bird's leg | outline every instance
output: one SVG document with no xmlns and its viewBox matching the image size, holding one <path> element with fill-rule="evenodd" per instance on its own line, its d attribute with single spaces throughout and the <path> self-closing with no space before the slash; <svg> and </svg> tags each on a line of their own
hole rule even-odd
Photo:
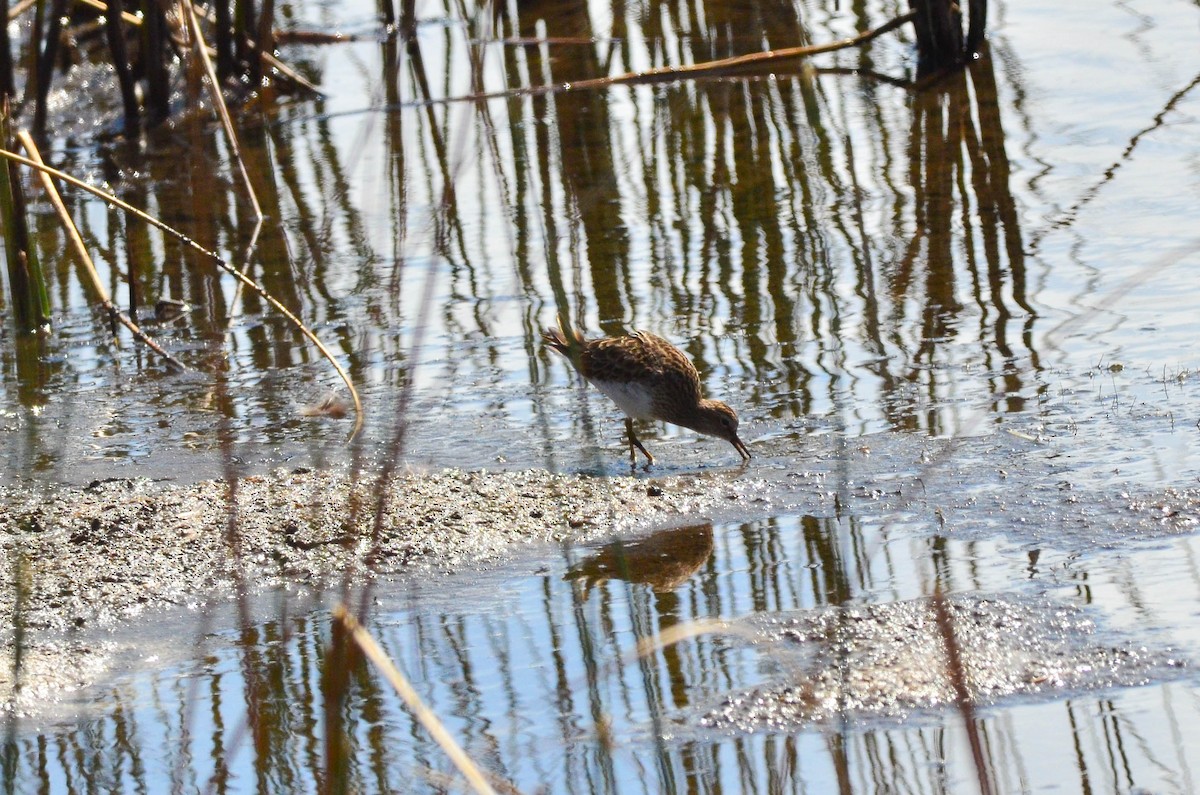
<svg viewBox="0 0 1200 795">
<path fill-rule="evenodd" d="M 636 458 L 635 447 L 643 453 L 647 460 L 647 466 L 654 464 L 654 458 L 642 444 L 635 434 L 632 419 L 627 417 L 625 422 L 630 445 L 631 466 L 636 467 Z"/>
</svg>

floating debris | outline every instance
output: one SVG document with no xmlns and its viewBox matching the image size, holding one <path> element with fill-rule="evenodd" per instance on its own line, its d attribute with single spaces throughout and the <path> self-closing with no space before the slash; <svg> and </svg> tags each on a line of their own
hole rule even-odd
<svg viewBox="0 0 1200 795">
<path fill-rule="evenodd" d="M 168 298 L 164 298 L 156 302 L 154 309 L 155 319 L 160 323 L 167 323 L 178 319 L 191 311 L 191 307 L 185 302 L 181 300 Z"/>
<path fill-rule="evenodd" d="M 300 415 L 306 417 L 327 417 L 333 419 L 343 419 L 349 414 L 350 404 L 339 395 L 331 393 L 317 403 L 302 406 L 299 410 Z"/>
</svg>

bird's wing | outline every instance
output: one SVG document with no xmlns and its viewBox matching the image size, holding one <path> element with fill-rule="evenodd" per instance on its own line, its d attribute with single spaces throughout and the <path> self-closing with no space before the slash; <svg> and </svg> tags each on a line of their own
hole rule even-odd
<svg viewBox="0 0 1200 795">
<path fill-rule="evenodd" d="M 699 375 L 688 357 L 668 341 L 650 332 L 635 331 L 627 336 L 597 340 L 589 346 L 588 354 L 591 361 L 587 363 L 592 372 L 584 372 L 590 379 L 601 373 L 607 374 L 608 380 L 633 381 L 655 380 L 670 387 L 670 391 L 683 400 L 698 400 L 700 396 Z"/>
<path fill-rule="evenodd" d="M 586 378 L 624 383 L 643 380 L 656 377 L 661 368 L 661 361 L 652 356 L 647 356 L 643 346 L 630 344 L 633 337 L 622 337 L 602 338 L 591 341 L 584 351 L 581 360 L 581 371 Z"/>
</svg>

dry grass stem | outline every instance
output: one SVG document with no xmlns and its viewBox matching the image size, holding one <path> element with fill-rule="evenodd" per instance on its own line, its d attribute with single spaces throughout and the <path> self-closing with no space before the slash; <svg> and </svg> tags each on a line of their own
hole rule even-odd
<svg viewBox="0 0 1200 795">
<path fill-rule="evenodd" d="M 8 21 L 11 22 L 18 18 L 23 13 L 36 4 L 37 0 L 22 0 L 19 2 L 9 10 L 8 17 Z"/>
<path fill-rule="evenodd" d="M 277 71 L 290 81 L 310 92 L 317 95 L 322 94 L 321 90 L 307 79 L 286 64 L 271 52 L 263 51 L 261 56 L 264 63 Z"/>
<path fill-rule="evenodd" d="M 158 343 L 141 329 L 139 325 L 117 307 L 113 303 L 97 272 L 89 253 L 53 181 L 47 171 L 38 169 L 38 173 L 42 184 L 93 288 L 111 318 L 115 318 L 131 332 L 137 339 L 163 358 L 171 366 L 181 370 L 190 370 L 187 366 L 162 348 Z M 17 133 L 17 138 L 35 163 L 44 166 L 39 150 L 28 131 L 22 130 Z"/>
<path fill-rule="evenodd" d="M 602 88 L 609 86 L 717 76 L 768 66 L 862 45 L 915 20 L 916 12 L 910 12 L 893 18 L 879 27 L 859 33 L 855 36 L 829 43 L 772 50 L 699 63 L 662 67 L 607 77 L 595 78 L 504 92 L 483 93 L 451 98 L 445 101 L 472 101 L 513 96 Z"/>
<path fill-rule="evenodd" d="M 123 11 L 121 15 L 124 22 L 130 25 L 139 26 L 143 24 L 143 17 L 129 12 Z M 105 13 L 108 13 L 108 5 L 101 0 L 79 0 L 79 2 L 92 8 Z"/>
<path fill-rule="evenodd" d="M 642 658 L 670 646 L 693 637 L 717 633 L 740 636 L 752 640 L 756 634 L 729 621 L 708 619 L 702 620 L 698 619 L 671 627 L 655 636 L 643 638 L 638 641 L 635 651 L 635 658 Z"/>
<path fill-rule="evenodd" d="M 236 133 L 221 91 L 219 82 L 195 10 L 194 4 L 189 0 L 185 0 L 183 4 L 186 9 L 188 20 L 196 46 L 196 51 L 204 67 L 208 81 L 214 107 L 221 121 L 232 156 L 238 167 L 242 179 L 244 183 L 256 217 L 260 222 L 265 218 L 242 156 Z"/>
<path fill-rule="evenodd" d="M 333 608 L 333 617 L 343 625 L 357 646 L 385 677 L 421 724 L 425 728 L 467 780 L 475 792 L 495 795 L 495 790 L 483 773 L 452 737 L 437 717 L 424 703 L 403 674 L 398 670 L 389 657 L 367 631 L 342 605 Z M 509 785 L 504 788 L 508 791 L 516 791 Z"/>
<path fill-rule="evenodd" d="M 252 290 L 296 327 L 330 363 L 348 389 L 356 411 L 355 424 L 350 434 L 351 440 L 362 429 L 363 415 L 361 399 L 348 374 L 332 353 L 310 328 L 261 285 L 229 264 L 216 253 L 205 248 L 196 241 L 162 221 L 110 193 L 89 184 L 69 174 L 5 149 L 0 149 L 1 157 L 41 171 L 103 199 L 112 206 L 125 210 L 141 220 L 176 238 L 182 243 L 212 260 L 217 266 Z"/>
<path fill-rule="evenodd" d="M 725 73 L 730 71 L 775 64 L 861 45 L 916 19 L 916 12 L 910 12 L 894 18 L 879 27 L 839 41 L 818 45 L 801 46 L 748 54 L 712 61 L 673 67 L 662 67 L 639 72 L 569 83 L 569 89 L 589 88 L 679 77 L 698 77 Z"/>
</svg>

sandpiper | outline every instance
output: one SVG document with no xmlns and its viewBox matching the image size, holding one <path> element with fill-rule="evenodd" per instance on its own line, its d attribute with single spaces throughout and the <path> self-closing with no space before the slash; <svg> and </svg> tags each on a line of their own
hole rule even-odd
<svg viewBox="0 0 1200 795">
<path fill-rule="evenodd" d="M 737 434 L 738 420 L 736 412 L 723 402 L 702 398 L 698 372 L 685 354 L 665 339 L 649 332 L 635 331 L 625 336 L 587 339 L 576 329 L 569 336 L 557 328 L 548 328 L 542 336 L 550 348 L 564 355 L 586 380 L 615 402 L 626 415 L 625 423 L 629 441 L 631 464 L 636 466 L 636 448 L 647 458 L 647 465 L 654 464 L 654 458 L 635 435 L 633 419 L 653 419 L 668 422 L 729 441 L 745 461 L 750 459 L 750 453 Z"/>
</svg>

